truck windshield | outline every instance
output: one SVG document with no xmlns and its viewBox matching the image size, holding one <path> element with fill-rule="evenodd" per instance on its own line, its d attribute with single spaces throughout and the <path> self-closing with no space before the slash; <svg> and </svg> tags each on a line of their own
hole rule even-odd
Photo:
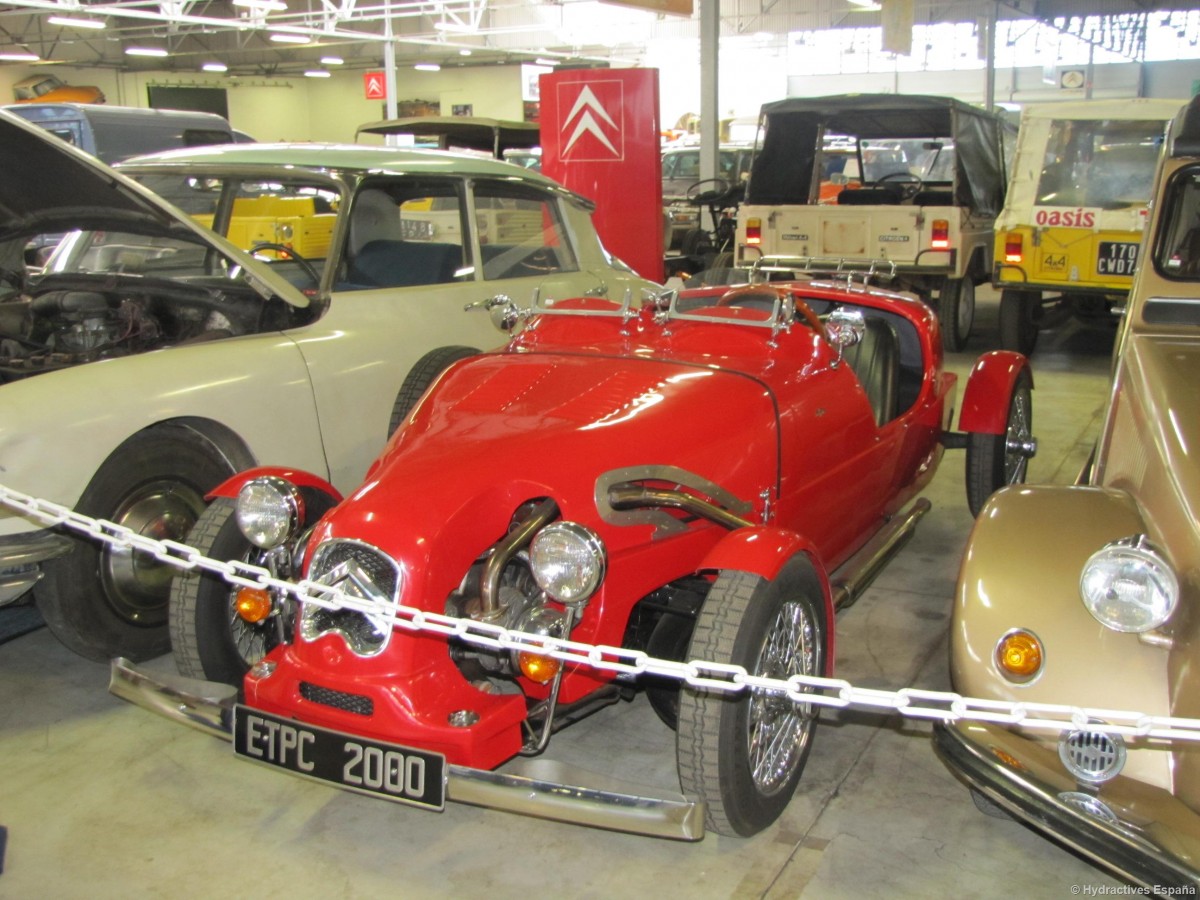
<svg viewBox="0 0 1200 900">
<path fill-rule="evenodd" d="M 1053 120 L 1051 125 L 1037 191 L 1037 204 L 1045 206 L 1082 207 L 1117 209 L 1146 205 L 1152 192 L 1154 171 L 1163 139 L 1164 122 L 1156 120 Z"/>
<path fill-rule="evenodd" d="M 949 138 L 934 139 L 905 139 L 863 140 L 859 142 L 863 164 L 865 179 L 869 184 L 897 174 L 917 176 L 924 182 L 952 182 L 954 173 L 954 144 Z"/>
</svg>

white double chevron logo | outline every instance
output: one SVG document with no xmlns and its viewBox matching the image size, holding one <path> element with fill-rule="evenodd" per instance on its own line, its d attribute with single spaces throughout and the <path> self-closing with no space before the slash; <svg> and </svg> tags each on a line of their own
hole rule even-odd
<svg viewBox="0 0 1200 900">
<path fill-rule="evenodd" d="M 561 132 L 563 139 L 561 154 L 564 159 L 587 160 L 619 160 L 624 158 L 623 137 L 620 126 L 593 90 L 591 84 L 584 84 L 569 111 L 562 121 Z M 615 95 L 616 103 L 610 105 L 619 110 L 622 85 L 619 81 L 594 83 L 609 88 L 604 93 Z M 567 88 L 576 86 L 563 84 L 559 88 Z"/>
</svg>

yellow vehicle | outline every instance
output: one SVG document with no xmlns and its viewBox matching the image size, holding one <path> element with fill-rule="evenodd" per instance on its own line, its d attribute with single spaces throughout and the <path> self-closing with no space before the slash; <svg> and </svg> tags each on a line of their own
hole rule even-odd
<svg viewBox="0 0 1200 900">
<path fill-rule="evenodd" d="M 1035 347 L 1039 330 L 1058 324 L 1072 316 L 1106 318 L 1129 291 L 1138 256 L 1156 166 L 1166 124 L 1179 110 L 1184 100 L 1123 99 L 1034 105 L 1024 109 L 1005 205 L 995 227 L 993 285 L 1001 290 L 1000 325 L 1001 346 L 1029 355 Z"/>
</svg>

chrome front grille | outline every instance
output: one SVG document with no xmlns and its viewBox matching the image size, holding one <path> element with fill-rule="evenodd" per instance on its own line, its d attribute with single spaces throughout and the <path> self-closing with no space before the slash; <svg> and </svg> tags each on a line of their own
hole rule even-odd
<svg viewBox="0 0 1200 900">
<path fill-rule="evenodd" d="M 339 589 L 350 597 L 364 602 L 368 609 L 378 607 L 379 614 L 344 608 L 329 609 L 313 603 L 304 603 L 301 616 L 301 637 L 307 641 L 314 641 L 326 634 L 339 634 L 353 652 L 364 657 L 377 655 L 386 645 L 391 633 L 391 626 L 386 614 L 399 595 L 400 583 L 400 568 L 390 557 L 376 548 L 358 541 L 330 540 L 317 547 L 309 573 L 310 580 Z"/>
<path fill-rule="evenodd" d="M 301 682 L 300 687 L 301 697 L 311 702 L 363 716 L 373 716 L 373 700 L 368 696 L 353 694 L 324 687 L 307 682 Z"/>
</svg>

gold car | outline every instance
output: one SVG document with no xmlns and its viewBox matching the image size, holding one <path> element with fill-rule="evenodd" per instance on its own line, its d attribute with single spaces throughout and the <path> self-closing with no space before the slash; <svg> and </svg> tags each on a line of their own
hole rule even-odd
<svg viewBox="0 0 1200 900">
<path fill-rule="evenodd" d="M 1200 445 L 1200 144 L 1200 97 L 1184 107 L 1167 131 L 1145 243 L 1117 344 L 1111 397 L 1091 462 L 1074 486 L 1021 486 L 1000 491 L 983 508 L 970 538 L 959 578 L 951 631 L 951 672 L 956 690 L 970 697 L 1013 702 L 1061 704 L 1093 711 L 1073 718 L 1062 731 L 965 722 L 935 729 L 938 754 L 971 786 L 978 802 L 1017 817 L 1128 881 L 1145 886 L 1185 885 L 1194 892 L 1200 879 L 1200 746 L 1191 741 L 1122 736 L 1104 728 L 1119 717 L 1099 710 L 1139 712 L 1148 716 L 1200 717 L 1200 526 L 1200 468 L 1195 451 Z"/>
</svg>

